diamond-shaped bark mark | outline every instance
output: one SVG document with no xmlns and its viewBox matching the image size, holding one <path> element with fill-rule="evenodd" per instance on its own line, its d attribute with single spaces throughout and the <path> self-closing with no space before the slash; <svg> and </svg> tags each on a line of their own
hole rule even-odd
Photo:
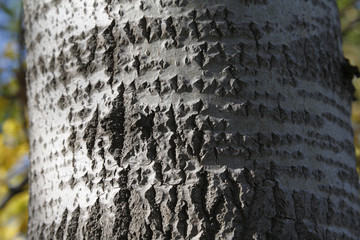
<svg viewBox="0 0 360 240">
<path fill-rule="evenodd" d="M 176 29 L 175 28 L 173 24 L 173 20 L 171 16 L 169 17 L 165 20 L 166 27 L 166 31 L 169 33 L 173 40 L 175 40 L 175 38 L 177 35 Z"/>
<path fill-rule="evenodd" d="M 116 44 L 115 39 L 113 33 L 113 29 L 115 25 L 115 21 L 113 20 L 109 27 L 104 30 L 103 34 L 104 38 L 106 41 L 105 46 L 106 44 L 106 50 L 103 56 L 103 59 L 104 63 L 107 67 L 106 72 L 110 77 L 108 81 L 108 83 L 112 86 L 114 72 L 115 68 L 114 63 L 114 51 L 116 47 Z"/>
<path fill-rule="evenodd" d="M 185 121 L 185 125 L 184 123 L 185 128 L 193 129 L 193 128 L 197 127 L 196 125 L 196 121 L 195 121 L 197 114 L 194 114 L 190 115 Z"/>
<path fill-rule="evenodd" d="M 61 110 L 63 110 L 67 107 L 68 107 L 70 99 L 69 101 L 69 97 L 65 97 L 63 94 L 59 99 L 57 103 L 57 104 Z"/>
<path fill-rule="evenodd" d="M 216 89 L 215 93 L 214 93 L 216 96 L 223 97 L 225 96 L 227 92 L 224 87 L 221 86 L 220 88 Z"/>
<path fill-rule="evenodd" d="M 145 193 L 145 198 L 147 199 L 148 203 L 148 207 L 150 211 L 148 216 L 147 217 L 147 221 L 150 222 L 151 226 L 157 230 L 158 231 L 163 231 L 163 227 L 162 223 L 163 222 L 158 220 L 162 218 L 161 214 L 160 207 L 156 202 L 156 192 L 154 186 L 151 186 Z"/>
<path fill-rule="evenodd" d="M 49 64 L 49 70 L 52 72 L 54 72 L 55 68 L 55 55 L 53 54 Z"/>
<path fill-rule="evenodd" d="M 139 24 L 138 26 L 142 29 L 142 33 L 143 37 L 147 39 L 148 42 L 150 42 L 150 40 L 151 28 L 147 26 L 147 20 L 144 15 L 144 17 L 140 19 Z"/>
<path fill-rule="evenodd" d="M 257 63 L 260 70 L 264 65 L 265 68 L 269 68 L 270 67 L 270 63 L 268 61 L 258 54 L 256 55 L 257 61 Z"/>
<path fill-rule="evenodd" d="M 204 130 L 208 130 L 212 131 L 214 126 L 213 127 L 213 122 L 211 121 L 209 116 L 208 115 L 202 123 L 200 123 L 200 129 L 204 131 Z"/>
<path fill-rule="evenodd" d="M 264 118 L 265 114 L 269 111 L 268 110 L 264 105 L 260 104 L 259 107 L 259 111 L 261 118 Z"/>
<path fill-rule="evenodd" d="M 193 151 L 193 154 L 199 158 L 200 158 L 200 153 L 202 148 L 204 144 L 204 132 L 200 131 L 202 130 L 194 130 L 192 134 L 191 143 Z"/>
<path fill-rule="evenodd" d="M 252 108 L 254 107 L 252 103 L 249 101 L 247 101 L 244 105 L 245 112 L 248 117 L 250 113 Z"/>
<path fill-rule="evenodd" d="M 214 79 L 209 83 L 210 82 L 205 82 L 205 85 L 203 91 L 205 93 L 214 93 L 214 92 L 218 85 L 219 85 L 215 79 Z"/>
<path fill-rule="evenodd" d="M 187 57 L 184 58 L 184 62 L 186 65 L 190 64 L 190 59 Z"/>
<path fill-rule="evenodd" d="M 130 42 L 133 44 L 135 43 L 135 37 L 133 33 L 133 31 L 130 26 L 129 22 L 127 22 L 124 27 L 123 29 L 125 32 Z"/>
<path fill-rule="evenodd" d="M 205 42 L 199 45 L 199 46 L 201 50 L 201 51 L 206 52 L 208 51 L 208 44 L 209 43 Z"/>
<path fill-rule="evenodd" d="M 71 55 L 77 58 L 80 54 L 80 49 L 78 45 L 78 43 L 74 42 L 76 43 L 73 43 L 70 49 L 70 53 L 73 54 Z M 39 64 L 43 63 L 42 62 L 42 58 L 39 58 Z"/>
<path fill-rule="evenodd" d="M 71 133 L 69 137 L 68 138 L 68 147 L 74 154 L 76 139 L 76 133 L 75 128 L 76 127 L 72 126 L 71 131 Z"/>
<path fill-rule="evenodd" d="M 231 79 L 230 82 L 231 90 L 235 93 L 240 94 L 243 90 L 244 89 L 246 88 L 248 84 L 247 83 L 242 81 L 239 79 Z"/>
<path fill-rule="evenodd" d="M 214 16 L 217 12 L 218 11 L 214 12 L 214 14 L 211 13 L 207 7 L 205 10 L 205 14 L 208 19 L 209 20 L 214 19 L 215 16 Z"/>
<path fill-rule="evenodd" d="M 172 104 L 167 112 L 165 112 L 165 113 L 168 118 L 167 122 L 166 120 L 166 125 L 172 132 L 176 132 L 177 130 L 177 124 L 175 119 L 175 115 Z"/>
<path fill-rule="evenodd" d="M 256 24 L 252 22 L 252 23 L 249 24 L 249 27 L 251 31 L 252 32 L 254 37 L 256 41 L 256 42 L 262 37 L 262 33 L 261 32 Z"/>
<path fill-rule="evenodd" d="M 191 33 L 190 33 L 193 38 L 199 39 L 201 36 L 200 31 L 199 31 L 197 23 L 194 21 L 192 21 L 189 25 L 190 29 L 192 30 Z"/>
<path fill-rule="evenodd" d="M 98 152 L 102 159 L 106 159 L 105 158 L 104 143 L 102 137 L 98 143 L 99 150 Z"/>
<path fill-rule="evenodd" d="M 92 36 L 87 40 L 87 49 L 90 53 L 88 57 L 88 61 L 87 65 L 95 59 L 95 53 L 97 46 L 97 39 L 98 29 L 96 25 L 91 31 L 92 32 Z"/>
<path fill-rule="evenodd" d="M 221 131 L 225 131 L 229 125 L 229 122 L 226 120 L 222 118 L 222 119 L 219 120 L 221 121 L 216 122 L 214 128 L 219 130 Z"/>
<path fill-rule="evenodd" d="M 288 120 L 288 117 L 286 111 L 282 108 L 281 107 L 279 103 L 278 105 L 278 109 L 277 107 L 278 111 L 280 120 L 282 123 L 286 120 Z"/>
<path fill-rule="evenodd" d="M 193 110 L 199 112 L 203 109 L 204 104 L 201 100 L 200 98 L 200 100 L 192 105 Z"/>
<path fill-rule="evenodd" d="M 152 134 L 154 123 L 155 112 L 151 112 L 151 113 L 147 115 L 142 113 L 138 113 L 138 118 L 134 125 L 130 128 L 135 131 L 137 129 L 141 131 L 141 136 L 140 136 L 142 140 L 146 140 L 150 138 L 152 135 Z"/>
<path fill-rule="evenodd" d="M 131 81 L 131 82 L 128 86 L 127 90 L 131 92 L 138 90 L 137 89 L 135 82 L 135 80 Z"/>
<path fill-rule="evenodd" d="M 236 69 L 233 65 L 228 65 L 230 66 L 226 66 L 222 71 L 222 75 L 226 76 L 230 78 L 236 78 L 237 73 L 238 73 Z"/>
<path fill-rule="evenodd" d="M 160 96 L 161 90 L 161 83 L 159 77 L 154 81 L 153 85 L 154 83 L 154 88 L 158 93 Z"/>
<path fill-rule="evenodd" d="M 178 93 L 182 93 L 187 91 L 187 84 L 183 82 L 180 82 L 179 87 L 177 91 Z"/>
<path fill-rule="evenodd" d="M 162 69 L 165 69 L 169 67 L 170 65 L 170 63 L 166 61 L 165 62 L 162 58 L 159 62 L 159 66 L 160 65 Z"/>
<path fill-rule="evenodd" d="M 213 29 L 212 31 L 220 38 L 224 35 L 223 34 L 219 28 L 218 27 L 214 19 L 211 23 L 211 25 Z"/>
<path fill-rule="evenodd" d="M 176 166 L 176 143 L 175 141 L 177 137 L 176 133 L 173 133 L 170 138 L 169 141 L 169 146 L 170 146 L 167 152 L 168 157 L 170 158 L 173 165 L 174 166 Z"/>
<path fill-rule="evenodd" d="M 193 57 L 193 60 L 201 67 L 205 66 L 204 65 L 205 59 L 205 55 L 204 57 L 203 51 L 200 51 L 198 54 Z"/>
<path fill-rule="evenodd" d="M 279 62 L 273 54 L 270 59 L 270 64 L 269 62 L 270 66 L 270 69 L 274 68 L 279 67 Z"/>
<path fill-rule="evenodd" d="M 231 34 L 235 34 L 237 30 L 236 27 L 236 25 L 232 22 L 229 20 L 229 14 L 231 13 L 226 7 L 224 10 L 225 20 L 227 24 L 227 27 Z"/>
<path fill-rule="evenodd" d="M 196 80 L 193 84 L 194 87 L 200 91 L 198 92 L 202 92 L 202 91 L 204 87 L 204 81 L 201 79 L 197 79 L 199 80 Z"/>
<path fill-rule="evenodd" d="M 139 56 L 135 56 L 134 59 L 132 66 L 136 69 L 138 76 L 140 73 L 140 63 Z"/>
<path fill-rule="evenodd" d="M 162 34 L 161 21 L 160 19 L 153 19 L 149 24 L 150 29 L 151 29 L 149 37 L 149 41 L 152 42 L 161 38 Z"/>
<path fill-rule="evenodd" d="M 175 76 L 169 79 L 170 84 L 170 88 L 176 91 L 177 91 L 178 87 L 178 82 L 177 84 L 178 80 L 178 76 L 176 74 Z"/>
</svg>

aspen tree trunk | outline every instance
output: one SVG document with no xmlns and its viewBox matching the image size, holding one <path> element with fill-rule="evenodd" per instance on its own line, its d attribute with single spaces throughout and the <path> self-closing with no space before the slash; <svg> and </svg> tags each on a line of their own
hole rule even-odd
<svg viewBox="0 0 360 240">
<path fill-rule="evenodd" d="M 299 239 L 360 239 L 359 185 L 355 167 L 352 129 L 350 123 L 351 86 L 342 52 L 336 0 L 202 0 L 40 0 L 25 0 L 26 39 L 28 51 L 28 89 L 30 121 L 31 156 L 29 219 L 28 239 Z"/>
</svg>

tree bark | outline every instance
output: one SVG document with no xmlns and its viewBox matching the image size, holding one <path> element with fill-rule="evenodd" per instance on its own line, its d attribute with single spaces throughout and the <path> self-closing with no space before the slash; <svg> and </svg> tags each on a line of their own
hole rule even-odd
<svg viewBox="0 0 360 240">
<path fill-rule="evenodd" d="M 263 0 L 133 0 L 105 1 L 25 0 L 25 14 L 28 72 L 27 81 L 29 102 L 31 155 L 29 221 L 28 229 L 29 239 L 304 239 L 360 239 L 359 186 L 354 160 L 353 133 L 350 123 L 351 81 L 341 49 L 340 29 L 336 1 L 320 0 L 307 1 Z"/>
</svg>

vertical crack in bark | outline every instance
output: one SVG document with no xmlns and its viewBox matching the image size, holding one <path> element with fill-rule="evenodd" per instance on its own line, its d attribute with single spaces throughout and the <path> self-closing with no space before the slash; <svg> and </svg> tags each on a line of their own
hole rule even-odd
<svg viewBox="0 0 360 240">
<path fill-rule="evenodd" d="M 91 31 L 91 37 L 88 39 L 87 44 L 87 49 L 90 53 L 88 57 L 88 61 L 86 64 L 86 68 L 85 66 L 86 72 L 92 72 L 91 69 L 89 69 L 90 64 L 94 61 L 95 57 L 95 55 L 97 47 L 97 42 L 98 28 L 96 25 Z"/>
<path fill-rule="evenodd" d="M 65 211 L 63 213 L 62 219 L 56 232 L 56 238 L 57 240 L 64 239 L 64 231 L 66 226 L 68 211 L 66 208 Z"/>
<path fill-rule="evenodd" d="M 45 230 L 45 224 L 42 224 L 42 225 L 39 230 L 40 232 L 39 240 L 44 240 L 45 238 L 44 234 Z"/>
<path fill-rule="evenodd" d="M 201 238 L 208 239 L 215 239 L 215 235 L 220 230 L 214 226 L 218 226 L 216 223 L 216 216 L 211 216 L 207 210 L 206 206 L 207 200 L 206 198 L 209 184 L 207 177 L 207 173 L 202 168 L 197 174 L 198 180 L 196 185 L 192 188 L 191 193 L 191 197 L 190 197 L 195 209 L 194 209 L 197 216 L 202 223 L 201 234 Z M 211 219 L 210 221 L 210 217 L 212 217 Z"/>
<path fill-rule="evenodd" d="M 102 234 L 103 229 L 100 223 L 100 219 L 102 215 L 102 211 L 99 199 L 97 199 L 97 200 L 93 206 L 91 207 L 89 216 L 90 216 L 86 223 L 86 233 L 87 239 L 92 240 L 101 240 Z"/>
<path fill-rule="evenodd" d="M 100 138 L 99 142 L 98 140 L 98 149 L 99 147 L 98 153 L 101 158 L 103 161 L 103 170 L 105 167 L 105 155 L 104 142 L 103 138 Z M 97 166 L 100 163 L 97 161 L 93 161 L 91 167 L 92 170 L 94 171 Z M 106 175 L 102 175 L 102 172 L 100 172 L 100 176 L 106 178 Z"/>
<path fill-rule="evenodd" d="M 123 29 L 125 32 L 130 42 L 133 44 L 135 43 L 135 37 L 133 31 L 130 26 L 130 24 L 131 23 L 127 22 L 124 27 Z"/>
<path fill-rule="evenodd" d="M 176 119 L 172 103 L 169 109 L 166 113 L 168 120 L 166 123 L 167 127 L 173 132 L 171 139 L 173 139 L 173 141 L 170 140 L 170 152 L 169 154 L 175 157 L 171 159 L 175 167 L 180 170 L 179 175 L 182 179 L 180 184 L 184 183 L 186 178 L 185 169 L 184 171 L 185 165 L 185 163 L 182 157 L 177 156 L 177 147 L 181 141 L 178 131 L 178 125 L 176 121 Z"/>
<path fill-rule="evenodd" d="M 51 239 L 54 238 L 55 230 L 55 222 L 52 222 L 52 223 L 48 228 L 49 233 L 47 237 L 47 239 Z"/>
<path fill-rule="evenodd" d="M 177 35 L 177 33 L 175 27 L 173 23 L 173 19 L 171 16 L 166 19 L 165 18 L 166 30 L 170 35 L 175 42 L 175 39 Z"/>
<path fill-rule="evenodd" d="M 80 207 L 79 206 L 72 212 L 71 217 L 71 218 L 68 223 L 67 230 L 67 234 L 66 239 L 69 240 L 77 239 L 76 235 L 77 233 L 79 222 L 80 211 Z"/>
<path fill-rule="evenodd" d="M 147 26 L 147 20 L 145 16 L 144 17 L 140 19 L 139 24 L 139 26 L 142 30 L 142 34 L 145 39 L 146 39 L 149 44 L 150 42 L 150 40 L 151 28 Z"/>
<path fill-rule="evenodd" d="M 176 206 L 178 201 L 177 192 L 177 186 L 175 185 L 173 185 L 169 191 L 169 200 L 167 204 L 167 205 L 172 213 L 176 212 L 175 211 Z"/>
<path fill-rule="evenodd" d="M 89 122 L 84 132 L 83 139 L 85 140 L 87 148 L 87 150 L 89 158 L 92 158 L 92 155 L 95 143 L 97 131 L 98 123 L 98 106 L 94 112 L 92 119 Z"/>
<path fill-rule="evenodd" d="M 176 165 L 177 160 L 176 159 L 176 146 L 175 141 L 176 137 L 176 133 L 173 133 L 170 138 L 169 141 L 169 145 L 170 147 L 168 151 L 168 155 L 171 161 L 173 167 L 177 166 Z"/>
<path fill-rule="evenodd" d="M 118 95 L 113 101 L 112 105 L 113 107 L 109 115 L 101 121 L 101 126 L 109 136 L 110 140 L 110 144 L 109 151 L 113 156 L 119 167 L 122 155 L 122 151 L 124 143 L 124 134 L 125 134 L 124 130 L 125 114 L 124 98 L 124 94 L 125 88 L 122 82 L 118 89 Z"/>
<path fill-rule="evenodd" d="M 115 213 L 115 221 L 113 229 L 114 240 L 115 239 L 123 240 L 128 239 L 128 236 L 131 219 L 129 204 L 129 200 L 131 196 L 131 192 L 128 188 L 128 177 L 129 171 L 126 169 L 122 171 L 121 170 L 118 183 L 120 188 L 119 192 L 115 195 L 114 200 L 114 204 L 116 208 Z"/>
<path fill-rule="evenodd" d="M 186 238 L 188 235 L 188 225 L 187 220 L 189 219 L 188 210 L 188 205 L 186 201 L 185 200 L 181 200 L 180 202 L 178 216 L 177 229 L 183 238 Z"/>
<path fill-rule="evenodd" d="M 88 58 L 86 60 L 88 61 L 84 61 L 82 58 L 82 54 L 83 54 L 78 44 L 75 42 L 71 48 L 71 52 L 73 56 L 77 59 L 77 64 L 78 66 L 77 71 L 87 77 L 93 73 L 97 65 L 93 64 L 92 64 L 95 58 L 95 56 L 97 48 L 97 41 L 98 29 L 96 25 L 90 32 L 91 36 L 89 38 L 86 43 L 86 52 L 89 52 Z"/>
<path fill-rule="evenodd" d="M 233 210 L 226 207 L 226 211 L 234 211 L 235 215 L 234 224 L 235 229 L 234 233 L 234 237 L 241 237 L 242 240 L 247 238 L 243 238 L 246 232 L 246 223 L 248 220 L 248 214 L 244 210 L 244 208 L 247 208 L 247 203 L 248 202 L 244 201 L 244 206 L 243 206 L 240 198 L 243 197 L 240 190 L 239 184 L 232 176 L 230 170 L 225 170 L 224 180 L 226 184 L 226 188 L 222 197 L 227 203 L 230 202 L 234 205 L 235 209 Z M 218 199 L 219 203 L 214 205 L 213 209 L 217 211 L 217 205 L 221 206 L 222 199 Z M 245 187 L 244 185 L 241 187 Z M 251 194 L 251 192 L 247 194 Z M 223 209 L 220 210 L 224 211 Z"/>
<path fill-rule="evenodd" d="M 256 233 L 257 228 L 256 224 L 258 222 L 254 221 L 257 216 L 255 215 L 254 211 L 256 211 L 256 202 L 257 186 L 254 182 L 254 177 L 252 173 L 252 171 L 245 167 L 244 172 L 244 176 L 251 190 L 249 192 L 247 197 L 245 198 L 249 200 L 244 202 L 243 217 L 244 221 L 245 219 L 247 220 L 243 222 L 243 229 L 242 234 L 244 234 L 245 238 L 243 239 L 251 239 L 253 234 Z"/>
<path fill-rule="evenodd" d="M 205 141 L 204 136 L 204 132 L 196 127 L 193 134 L 192 139 L 191 138 L 193 151 L 194 157 L 195 155 L 200 163 L 201 161 L 201 150 L 203 146 Z"/>
<path fill-rule="evenodd" d="M 140 74 L 140 63 L 139 56 L 134 56 L 134 61 L 132 65 L 136 70 L 138 77 Z"/>
<path fill-rule="evenodd" d="M 223 195 L 221 195 L 221 196 L 215 199 L 213 203 L 213 205 L 210 209 L 209 215 L 210 227 L 209 232 L 210 238 L 208 239 L 216 239 L 216 235 L 221 229 L 222 224 L 219 220 L 218 222 L 217 216 L 220 215 L 225 207 L 224 204 L 225 200 Z"/>
<path fill-rule="evenodd" d="M 256 43 L 256 48 L 259 49 L 259 39 L 260 39 L 262 34 L 261 33 L 261 32 L 258 27 L 254 22 L 251 22 L 249 25 L 249 27 L 252 33 Z"/>
<path fill-rule="evenodd" d="M 75 171 L 76 171 L 75 162 L 75 148 L 76 138 L 76 134 L 75 127 L 73 126 L 71 126 L 71 133 L 68 140 L 69 142 L 69 149 L 71 150 L 72 154 L 72 166 L 74 170 Z M 70 111 L 72 111 L 71 109 Z"/>
<path fill-rule="evenodd" d="M 115 20 L 113 20 L 108 28 L 104 30 L 103 35 L 106 41 L 107 48 L 104 54 L 103 60 L 105 65 L 107 66 L 106 72 L 110 77 L 108 81 L 108 84 L 112 87 L 114 79 L 115 70 L 116 68 L 115 59 L 116 55 L 115 51 L 116 47 L 116 42 L 115 38 L 113 34 L 113 30 L 115 26 Z"/>
<path fill-rule="evenodd" d="M 200 31 L 199 30 L 198 25 L 196 21 L 197 11 L 194 9 L 190 14 L 192 17 L 192 21 L 189 25 L 189 27 L 193 32 L 195 38 L 198 39 L 201 37 Z"/>
<path fill-rule="evenodd" d="M 149 210 L 149 214 L 147 217 L 147 222 L 149 222 L 150 228 L 152 234 L 159 232 L 157 234 L 165 232 L 163 230 L 162 219 L 163 219 L 161 214 L 160 207 L 158 203 L 156 203 L 156 192 L 154 186 L 151 186 L 145 193 L 145 198 L 147 199 Z"/>
</svg>

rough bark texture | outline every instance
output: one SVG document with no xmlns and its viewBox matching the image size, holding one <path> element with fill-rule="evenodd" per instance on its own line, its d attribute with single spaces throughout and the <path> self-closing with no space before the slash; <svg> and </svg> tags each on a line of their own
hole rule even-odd
<svg viewBox="0 0 360 240">
<path fill-rule="evenodd" d="M 351 86 L 342 54 L 336 1 L 322 0 L 206 0 L 102 0 L 28 0 L 25 1 L 28 56 L 28 90 L 30 114 L 31 156 L 29 222 L 29 239 L 311 239 L 360 239 L 360 224 L 359 185 L 355 167 L 350 120 Z"/>
</svg>

